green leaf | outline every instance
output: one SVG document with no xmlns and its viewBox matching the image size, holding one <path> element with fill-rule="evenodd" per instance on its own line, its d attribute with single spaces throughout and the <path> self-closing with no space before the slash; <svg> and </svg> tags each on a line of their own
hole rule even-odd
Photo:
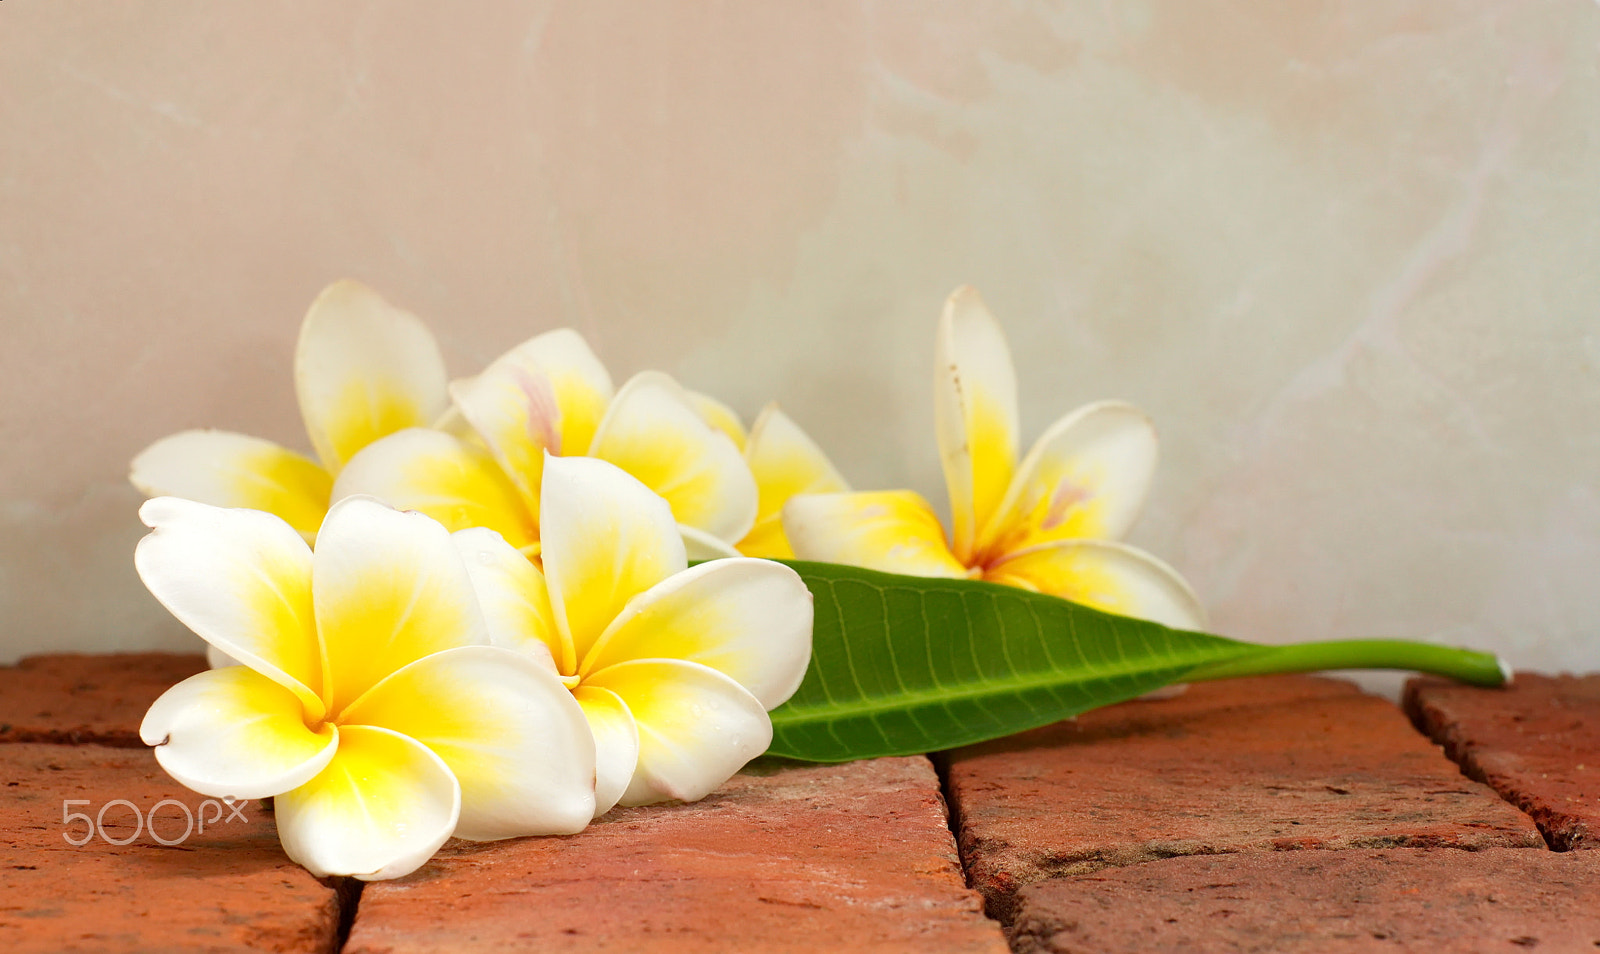
<svg viewBox="0 0 1600 954">
<path fill-rule="evenodd" d="M 1404 668 L 1438 672 L 1493 686 L 1507 677 L 1494 656 L 1429 645 L 1383 640 L 1263 646 L 1110 614 L 1050 596 L 985 582 L 900 576 L 841 565 L 793 561 L 815 598 L 813 658 L 802 685 L 788 702 L 771 713 L 775 737 L 768 754 L 824 762 L 927 752 L 983 741 L 1051 723 L 1103 705 L 1130 699 L 1175 682 L 1326 668 Z"/>
</svg>

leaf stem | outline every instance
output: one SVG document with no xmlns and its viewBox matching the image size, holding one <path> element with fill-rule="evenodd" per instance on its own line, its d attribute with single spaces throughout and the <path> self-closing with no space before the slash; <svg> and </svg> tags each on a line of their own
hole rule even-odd
<svg viewBox="0 0 1600 954">
<path fill-rule="evenodd" d="M 1260 646 L 1259 650 L 1227 661 L 1202 665 L 1183 677 L 1184 682 L 1206 681 L 1238 677 L 1338 669 L 1387 669 L 1415 671 L 1449 677 L 1469 684 L 1494 687 L 1508 684 L 1513 676 L 1510 667 L 1498 657 L 1489 653 L 1408 641 L 1375 639 L 1319 642 L 1279 646 Z"/>
</svg>

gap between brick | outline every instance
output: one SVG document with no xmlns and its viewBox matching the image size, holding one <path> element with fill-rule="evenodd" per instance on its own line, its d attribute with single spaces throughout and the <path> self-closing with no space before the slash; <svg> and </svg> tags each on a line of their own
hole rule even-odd
<svg viewBox="0 0 1600 954">
<path fill-rule="evenodd" d="M 1465 751 L 1450 739 L 1437 736 L 1428 730 L 1420 707 L 1408 704 L 1403 696 L 1400 708 L 1415 731 L 1437 746 L 1445 758 L 1457 766 L 1458 771 L 1463 777 L 1482 785 L 1506 803 L 1529 818 L 1544 841 L 1548 850 L 1555 852 L 1565 852 L 1573 850 L 1573 846 L 1560 837 L 1536 814 L 1498 790 L 1483 773 L 1470 764 Z"/>
<path fill-rule="evenodd" d="M 952 836 L 965 883 L 969 890 L 977 892 L 972 879 L 969 859 L 963 847 L 961 833 L 962 822 L 958 805 L 950 786 L 950 769 L 947 753 L 938 752 L 926 754 L 938 779 L 941 797 L 945 808 L 946 825 Z M 982 899 L 984 916 L 1006 928 L 1006 923 L 990 912 L 988 899 L 979 893 Z"/>
<path fill-rule="evenodd" d="M 336 892 L 339 917 L 335 935 L 329 954 L 338 954 L 344 950 L 352 930 L 366 882 L 350 877 L 334 879 L 331 885 Z"/>
</svg>

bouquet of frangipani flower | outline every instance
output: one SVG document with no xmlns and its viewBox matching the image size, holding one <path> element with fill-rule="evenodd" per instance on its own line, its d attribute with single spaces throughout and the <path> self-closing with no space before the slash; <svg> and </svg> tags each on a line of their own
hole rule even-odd
<svg viewBox="0 0 1600 954">
<path fill-rule="evenodd" d="M 947 535 L 925 500 L 909 491 L 852 493 L 818 446 L 773 405 L 746 432 L 732 410 L 650 371 L 618 388 L 575 331 L 548 331 L 513 349 L 475 377 L 449 384 L 431 334 L 361 284 L 339 282 L 316 299 L 301 329 L 294 380 L 316 460 L 255 437 L 195 430 L 159 440 L 135 459 L 131 480 L 149 495 L 135 566 L 156 597 L 209 644 L 213 668 L 171 688 L 148 712 L 141 734 L 173 777 L 204 795 L 274 799 L 287 854 L 316 874 L 392 879 L 416 870 L 451 836 L 477 840 L 576 832 L 616 805 L 703 798 L 763 750 L 821 762 L 935 750 L 1019 731 L 1182 681 L 1321 668 L 1418 668 L 1494 685 L 1510 675 L 1486 654 L 1386 640 L 1266 648 L 1204 634 L 1199 603 L 1177 572 L 1117 539 L 1136 516 L 1155 466 L 1155 436 L 1146 417 L 1122 402 L 1094 403 L 1059 420 L 1018 463 L 1014 372 L 1000 328 L 971 288 L 952 294 L 938 329 L 936 422 L 953 518 Z"/>
</svg>

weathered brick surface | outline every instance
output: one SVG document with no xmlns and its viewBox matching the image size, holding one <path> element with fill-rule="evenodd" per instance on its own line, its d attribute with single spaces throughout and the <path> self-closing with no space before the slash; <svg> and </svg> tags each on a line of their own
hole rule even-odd
<svg viewBox="0 0 1600 954">
<path fill-rule="evenodd" d="M 1416 679 L 1408 683 L 1403 703 L 1417 725 L 1444 748 L 1468 776 L 1484 782 L 1531 815 L 1555 849 L 1600 848 L 1600 676 L 1560 677 L 1519 674 L 1513 685 L 1502 689 L 1483 689 L 1431 679 Z"/>
<path fill-rule="evenodd" d="M 1152 954 L 1156 952 L 1274 952 L 1278 954 L 1416 951 L 1431 954 L 1524 951 L 1592 951 L 1600 947 L 1600 854 L 1507 849 L 1466 852 L 1441 849 L 1392 849 L 1377 851 L 1253 853 L 1177 858 L 1036 884 L 1020 891 L 1013 935 L 1015 950 L 1029 954 Z"/>
<path fill-rule="evenodd" d="M 1544 846 L 1530 820 L 1482 786 L 1467 779 L 1389 703 L 1334 680 L 1288 676 L 1199 684 L 1175 699 L 1133 702 L 1097 711 L 1070 722 L 950 753 L 948 783 L 971 883 L 985 894 L 992 915 L 1010 921 L 1015 891 L 1036 881 L 1181 855 L 1311 848 L 1448 847 L 1471 849 Z"/>
<path fill-rule="evenodd" d="M 182 788 L 161 771 L 150 751 L 86 746 L 15 744 L 0 746 L 0 949 L 10 954 L 71 951 L 184 952 L 256 950 L 287 952 L 324 952 L 335 944 L 339 911 L 335 892 L 290 862 L 281 851 L 271 815 L 254 801 L 242 809 L 242 822 L 225 809 L 204 807 L 205 799 Z M 136 834 L 133 807 L 146 816 L 164 799 L 177 799 L 193 814 L 204 810 L 208 828 L 172 846 L 161 845 L 146 826 Z M 65 800 L 88 800 L 65 809 L 97 816 L 109 802 L 122 798 L 133 805 L 114 805 L 104 812 L 104 835 L 128 845 L 114 846 L 98 835 L 77 848 L 65 839 L 80 840 L 90 827 L 85 821 L 63 822 Z M 183 811 L 169 803 L 156 811 L 155 834 L 167 842 L 178 842 L 186 826 Z"/>
<path fill-rule="evenodd" d="M 618 810 L 577 836 L 456 847 L 405 880 L 367 886 L 346 951 L 352 954 L 534 950 L 541 951 L 693 952 L 876 951 L 1005 952 L 1000 927 L 982 916 L 979 897 L 965 888 L 931 765 L 923 758 L 900 758 L 830 766 L 769 765 L 738 776 L 701 803 Z"/>
<path fill-rule="evenodd" d="M 203 655 L 143 653 L 104 655 L 63 654 L 28 657 L 11 667 L 0 667 L 0 742 L 92 743 L 142 748 L 137 729 L 150 705 L 169 687 L 206 667 Z"/>
</svg>

